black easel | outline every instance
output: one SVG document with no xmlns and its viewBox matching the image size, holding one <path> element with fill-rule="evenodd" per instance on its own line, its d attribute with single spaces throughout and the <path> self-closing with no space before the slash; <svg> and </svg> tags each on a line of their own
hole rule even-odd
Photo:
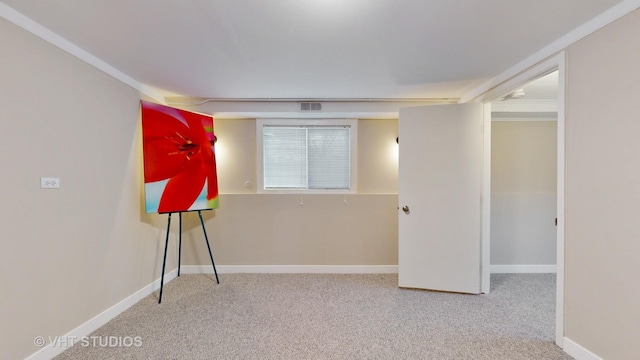
<svg viewBox="0 0 640 360">
<path fill-rule="evenodd" d="M 161 278 L 161 286 L 160 290 L 158 303 L 161 304 L 162 296 L 165 270 L 168 244 L 170 231 L 171 218 L 172 214 L 171 211 L 168 215 L 168 220 L 166 237 Z M 197 210 L 200 220 L 205 238 L 214 272 L 216 279 L 217 284 L 219 284 L 219 280 L 217 272 L 211 250 L 201 211 L 202 210 Z M 179 212 L 179 248 L 178 271 L 178 277 L 180 276 L 181 258 L 181 246 L 182 224 L 182 212 Z"/>
</svg>

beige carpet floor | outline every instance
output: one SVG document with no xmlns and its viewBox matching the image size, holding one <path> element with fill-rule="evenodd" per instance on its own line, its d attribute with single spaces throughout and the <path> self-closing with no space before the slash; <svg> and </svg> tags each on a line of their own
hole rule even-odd
<svg viewBox="0 0 640 360">
<path fill-rule="evenodd" d="M 219 286 L 212 275 L 184 275 L 165 285 L 162 304 L 157 304 L 157 292 L 141 301 L 92 334 L 88 344 L 79 342 L 55 359 L 443 359 L 530 359 L 535 360 L 572 359 L 554 344 L 555 274 L 492 274 L 492 292 L 487 295 L 469 295 L 402 289 L 397 287 L 397 275 L 387 274 L 221 274 Z"/>
</svg>

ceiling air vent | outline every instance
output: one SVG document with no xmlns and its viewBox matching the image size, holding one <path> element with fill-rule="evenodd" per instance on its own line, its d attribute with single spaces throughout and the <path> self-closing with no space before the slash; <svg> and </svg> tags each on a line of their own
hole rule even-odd
<svg viewBox="0 0 640 360">
<path fill-rule="evenodd" d="M 321 111 L 322 109 L 322 104 L 319 102 L 300 102 L 299 105 L 300 111 Z"/>
</svg>

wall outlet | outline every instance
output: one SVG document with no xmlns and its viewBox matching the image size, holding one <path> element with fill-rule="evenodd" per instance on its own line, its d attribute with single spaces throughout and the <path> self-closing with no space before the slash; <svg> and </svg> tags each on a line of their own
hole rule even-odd
<svg viewBox="0 0 640 360">
<path fill-rule="evenodd" d="M 55 178 L 41 177 L 41 188 L 44 189 L 55 189 L 60 188 L 60 180 L 59 178 Z"/>
</svg>

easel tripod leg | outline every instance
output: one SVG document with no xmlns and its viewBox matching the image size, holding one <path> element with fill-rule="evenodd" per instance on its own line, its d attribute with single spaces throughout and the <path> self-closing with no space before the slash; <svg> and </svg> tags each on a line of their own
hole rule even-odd
<svg viewBox="0 0 640 360">
<path fill-rule="evenodd" d="M 219 284 L 219 280 L 217 272 L 212 254 L 205 227 L 202 215 L 200 210 L 198 210 L 199 217 L 200 219 L 204 234 L 209 253 L 213 268 L 217 283 Z"/>
<path fill-rule="evenodd" d="M 179 255 L 178 262 L 178 271 L 177 275 L 178 277 L 180 276 L 181 264 L 181 246 L 182 222 L 182 214 L 180 211 L 179 216 L 179 252 L 178 257 Z"/>
<path fill-rule="evenodd" d="M 162 270 L 161 279 L 161 286 L 160 290 L 158 303 L 160 304 L 162 299 L 163 286 L 166 262 L 167 252 L 169 237 L 170 226 L 171 218 L 172 213 L 168 213 L 168 221 L 166 237 L 164 253 Z"/>
</svg>

